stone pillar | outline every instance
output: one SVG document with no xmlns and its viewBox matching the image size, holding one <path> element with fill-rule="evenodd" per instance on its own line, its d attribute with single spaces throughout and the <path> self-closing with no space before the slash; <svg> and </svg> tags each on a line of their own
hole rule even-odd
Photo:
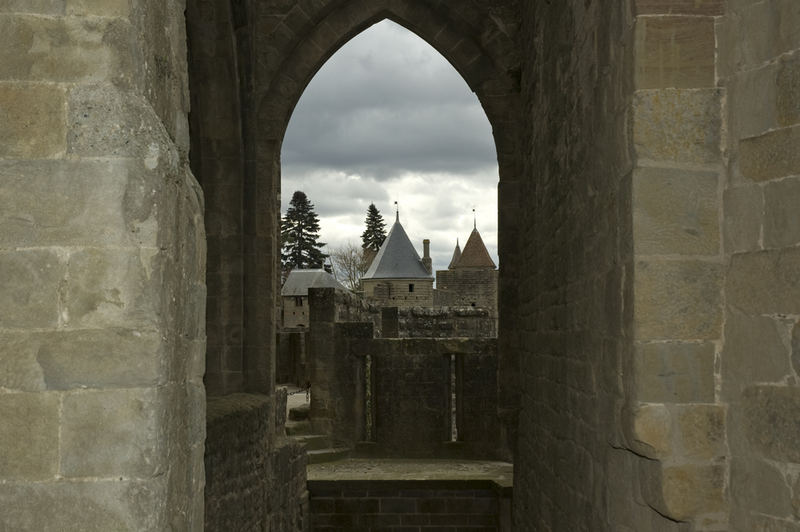
<svg viewBox="0 0 800 532">
<path fill-rule="evenodd" d="M 637 163 L 633 174 L 634 336 L 633 378 L 628 382 L 631 418 L 627 446 L 637 454 L 660 461 L 659 468 L 635 458 L 629 467 L 640 471 L 642 496 L 648 504 L 672 520 L 693 522 L 697 530 L 717 530 L 727 527 L 725 445 L 725 409 L 718 395 L 720 343 L 722 338 L 724 257 L 721 246 L 721 206 L 720 187 L 725 175 L 725 160 L 721 149 L 724 91 L 717 86 L 715 72 L 716 27 L 724 11 L 724 2 L 668 3 L 636 2 L 634 65 L 633 140 Z"/>
<path fill-rule="evenodd" d="M 399 325 L 399 311 L 398 307 L 381 307 L 381 338 L 400 338 Z"/>
<path fill-rule="evenodd" d="M 0 484 L 0 530 L 128 530 L 203 529 L 204 366 L 205 250 L 202 194 L 188 168 L 186 53 L 182 3 L 135 0 L 131 1 L 4 2 L 0 8 L 0 286 Z"/>
</svg>

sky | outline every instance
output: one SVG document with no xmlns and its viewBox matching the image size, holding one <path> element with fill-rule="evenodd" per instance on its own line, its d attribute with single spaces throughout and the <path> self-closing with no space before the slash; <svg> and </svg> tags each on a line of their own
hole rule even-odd
<svg viewBox="0 0 800 532">
<path fill-rule="evenodd" d="M 434 270 L 447 268 L 458 238 L 462 248 L 473 227 L 473 207 L 479 232 L 497 265 L 497 158 L 490 125 L 478 100 L 455 69 L 439 53 L 419 37 L 391 21 L 382 21 L 353 38 L 326 62 L 307 87 L 292 116 L 282 145 L 282 215 L 295 190 L 304 190 L 320 218 L 321 240 L 333 248 L 349 241 L 360 245 L 368 205 L 374 202 L 387 224 L 387 233 L 395 219 L 395 200 L 399 205 L 401 223 L 421 256 L 423 238 L 430 239 Z"/>
</svg>

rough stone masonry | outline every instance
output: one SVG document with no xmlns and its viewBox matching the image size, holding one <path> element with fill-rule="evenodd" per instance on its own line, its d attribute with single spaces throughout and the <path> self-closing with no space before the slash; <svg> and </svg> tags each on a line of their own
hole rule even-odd
<svg viewBox="0 0 800 532">
<path fill-rule="evenodd" d="M 442 53 L 476 93 L 492 125 L 499 165 L 498 420 L 515 462 L 513 513 L 515 530 L 668 531 L 800 530 L 800 383 L 800 216 L 800 4 L 795 0 L 243 0 L 0 0 L 0 528 L 11 530 L 199 530 L 205 527 L 204 472 L 205 398 L 247 393 L 260 407 L 247 412 L 274 412 L 277 235 L 281 142 L 292 110 L 309 80 L 342 43 L 387 16 L 410 29 Z M 271 447 L 268 485 L 289 469 L 276 422 L 255 424 L 237 417 L 243 427 L 260 426 Z M 226 523 L 229 530 L 244 529 L 244 522 L 280 522 L 258 503 L 242 521 Z M 275 511 L 303 504 L 300 495 Z"/>
</svg>

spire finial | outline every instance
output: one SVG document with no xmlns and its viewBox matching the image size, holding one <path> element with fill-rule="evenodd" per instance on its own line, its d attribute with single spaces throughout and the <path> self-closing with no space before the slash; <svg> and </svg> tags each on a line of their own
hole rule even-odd
<svg viewBox="0 0 800 532">
<path fill-rule="evenodd" d="M 394 203 L 396 210 L 396 222 L 400 223 L 399 222 L 399 208 L 398 201 L 394 201 Z"/>
<path fill-rule="evenodd" d="M 476 230 L 476 210 L 474 206 L 473 205 L 472 213 L 473 211 L 474 225 L 474 230 Z"/>
</svg>

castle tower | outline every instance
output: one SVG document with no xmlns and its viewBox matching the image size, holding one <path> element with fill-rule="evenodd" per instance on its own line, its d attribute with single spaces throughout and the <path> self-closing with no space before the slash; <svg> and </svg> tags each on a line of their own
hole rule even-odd
<svg viewBox="0 0 800 532">
<path fill-rule="evenodd" d="M 497 312 L 498 271 L 495 264 L 490 255 L 475 224 L 471 233 L 462 251 L 457 243 L 452 259 L 447 270 L 436 271 L 436 281 L 435 306 L 465 306 L 485 308 L 495 317 Z"/>
<path fill-rule="evenodd" d="M 425 260 L 420 258 L 400 222 L 398 213 L 396 220 L 362 280 L 365 297 L 373 302 L 387 306 L 407 307 L 412 306 L 433 306 L 433 278 L 431 272 L 431 260 L 428 252 L 429 240 L 425 245 Z"/>
<path fill-rule="evenodd" d="M 453 253 L 453 255 L 447 269 L 451 270 L 455 268 L 455 266 L 458 262 L 461 256 L 461 251 L 458 239 L 457 238 L 457 243 Z"/>
</svg>

